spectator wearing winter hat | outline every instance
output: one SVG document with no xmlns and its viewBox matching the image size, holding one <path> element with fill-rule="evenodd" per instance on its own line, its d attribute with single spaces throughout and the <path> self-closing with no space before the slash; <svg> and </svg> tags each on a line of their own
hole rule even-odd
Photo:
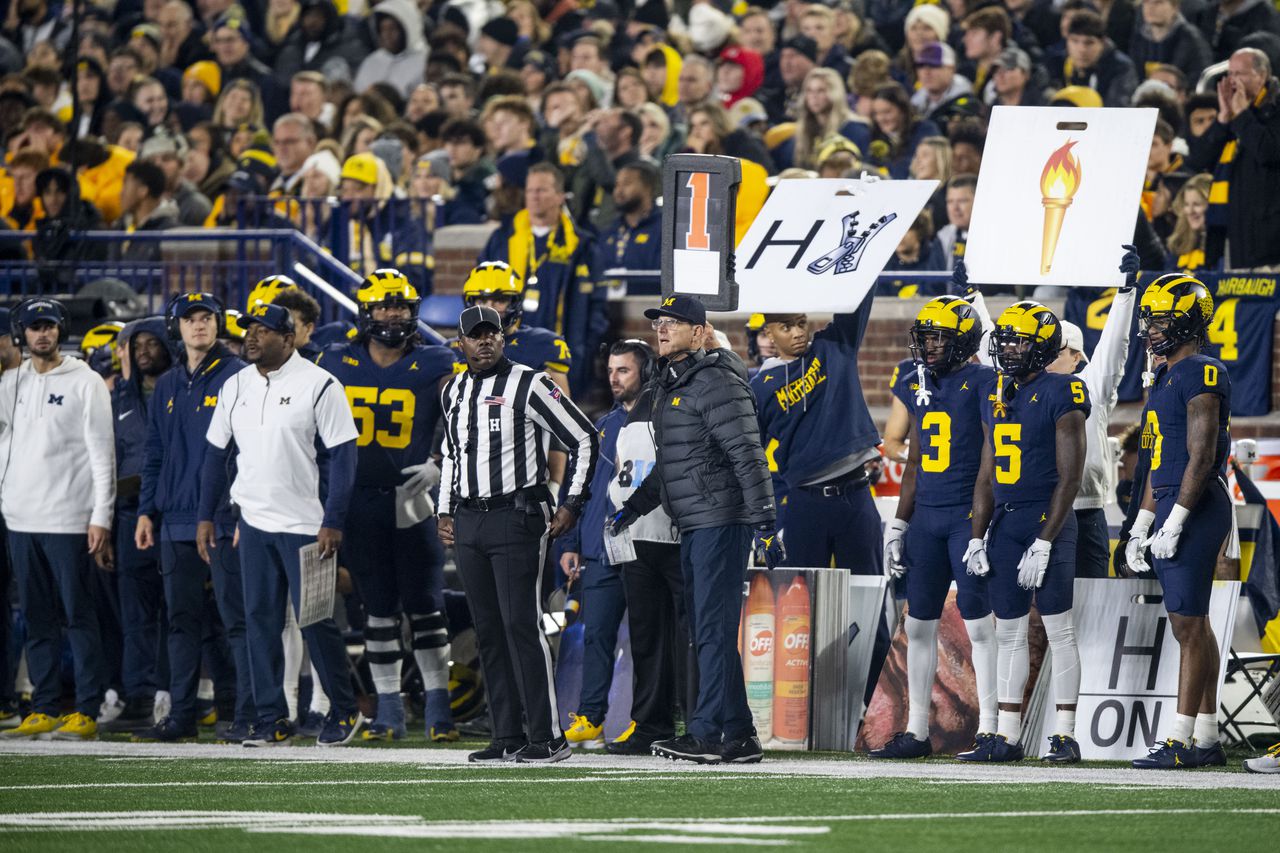
<svg viewBox="0 0 1280 853">
<path fill-rule="evenodd" d="M 249 148 L 236 161 L 236 167 L 227 180 L 225 192 L 215 199 L 209 216 L 204 223 L 206 227 L 292 227 L 292 223 L 279 216 L 269 205 L 247 203 L 247 197 L 270 195 L 269 190 L 279 174 L 276 158 L 267 149 Z"/>
<path fill-rule="evenodd" d="M 688 26 L 688 34 L 695 50 L 702 55 L 715 55 L 724 47 L 734 29 L 733 18 L 709 2 L 694 3 L 687 14 Z"/>
<path fill-rule="evenodd" d="M 214 61 L 198 61 L 187 67 L 183 74 L 181 95 L 184 103 L 211 108 L 221 92 L 222 78 L 220 67 Z"/>
<path fill-rule="evenodd" d="M 925 45 L 916 55 L 916 74 L 919 87 L 910 100 L 913 110 L 923 118 L 929 118 L 942 107 L 960 96 L 972 94 L 972 86 L 969 80 L 956 72 L 956 54 L 949 44 L 934 42 Z"/>
<path fill-rule="evenodd" d="M 721 52 L 716 68 L 715 89 L 723 106 L 728 109 L 740 100 L 754 95 L 764 82 L 764 62 L 761 55 L 752 50 L 735 45 L 724 48 Z"/>
<path fill-rule="evenodd" d="M 487 73 L 491 74 L 503 69 L 517 69 L 521 68 L 523 51 L 516 50 L 520 39 L 518 26 L 515 21 L 507 17 L 498 17 L 490 20 L 482 27 L 476 43 L 477 53 L 484 58 Z"/>
<path fill-rule="evenodd" d="M 779 51 L 779 72 L 781 88 L 760 92 L 760 99 L 767 111 L 771 123 L 776 124 L 796 119 L 800 112 L 803 84 L 808 75 L 817 65 L 817 46 L 813 39 L 803 36 L 795 36 L 784 43 Z"/>
<path fill-rule="evenodd" d="M 924 3 L 913 7 L 907 15 L 904 23 L 905 43 L 894 59 L 894 68 L 900 78 L 906 81 L 910 89 L 916 82 L 916 58 L 925 45 L 936 42 L 947 43 L 951 25 L 950 15 L 942 6 Z"/>
</svg>

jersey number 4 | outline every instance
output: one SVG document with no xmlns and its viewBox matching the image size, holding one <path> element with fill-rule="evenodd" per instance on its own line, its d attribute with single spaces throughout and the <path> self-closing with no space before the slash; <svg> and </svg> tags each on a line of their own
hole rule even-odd
<svg viewBox="0 0 1280 853">
<path fill-rule="evenodd" d="M 394 388 L 379 389 L 366 386 L 346 386 L 346 392 L 358 430 L 357 446 L 367 446 L 376 441 L 379 446 L 392 449 L 402 449 L 408 446 L 411 440 L 416 404 L 415 394 L 408 389 Z M 371 405 L 386 406 L 390 416 L 390 425 L 395 429 L 376 429 L 376 412 Z"/>
</svg>

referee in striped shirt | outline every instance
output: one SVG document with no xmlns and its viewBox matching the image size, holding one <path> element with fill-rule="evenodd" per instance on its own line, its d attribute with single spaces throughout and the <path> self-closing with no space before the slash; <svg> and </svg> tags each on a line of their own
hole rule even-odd
<svg viewBox="0 0 1280 853">
<path fill-rule="evenodd" d="M 553 763 L 571 754 L 560 728 L 550 651 L 542 631 L 541 582 L 548 541 L 570 530 L 588 497 L 598 442 L 593 425 L 544 373 L 510 362 L 503 354 L 502 318 L 490 307 L 473 306 L 461 312 L 459 341 L 469 369 L 453 378 L 442 391 L 445 432 L 438 525 L 441 542 L 454 546 L 457 565 L 475 624 L 493 734 L 491 745 L 468 756 L 472 763 Z M 567 496 L 553 515 L 546 460 L 553 435 L 570 451 Z"/>
</svg>

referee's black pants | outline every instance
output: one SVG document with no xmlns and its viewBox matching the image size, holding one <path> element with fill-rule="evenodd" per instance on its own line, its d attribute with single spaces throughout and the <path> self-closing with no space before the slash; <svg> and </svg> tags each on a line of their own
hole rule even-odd
<svg viewBox="0 0 1280 853">
<path fill-rule="evenodd" d="M 494 742 L 548 742 L 561 734 L 550 650 L 542 630 L 541 582 L 550 512 L 548 503 L 530 501 L 526 507 L 506 507 L 483 511 L 460 504 L 455 511 L 455 557 L 476 631 Z"/>
</svg>

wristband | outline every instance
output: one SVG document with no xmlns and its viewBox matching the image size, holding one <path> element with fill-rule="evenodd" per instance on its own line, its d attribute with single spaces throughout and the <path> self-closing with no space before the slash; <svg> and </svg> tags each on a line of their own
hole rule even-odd
<svg viewBox="0 0 1280 853">
<path fill-rule="evenodd" d="M 1167 525 L 1174 525 L 1181 527 L 1190 513 L 1188 509 L 1179 504 L 1175 504 L 1170 513 L 1165 523 Z"/>
<path fill-rule="evenodd" d="M 1141 536 L 1145 536 L 1150 530 L 1155 520 L 1155 512 L 1144 509 L 1140 509 L 1136 515 L 1133 523 L 1130 529 L 1130 534 L 1131 538 L 1137 538 Z"/>
</svg>

